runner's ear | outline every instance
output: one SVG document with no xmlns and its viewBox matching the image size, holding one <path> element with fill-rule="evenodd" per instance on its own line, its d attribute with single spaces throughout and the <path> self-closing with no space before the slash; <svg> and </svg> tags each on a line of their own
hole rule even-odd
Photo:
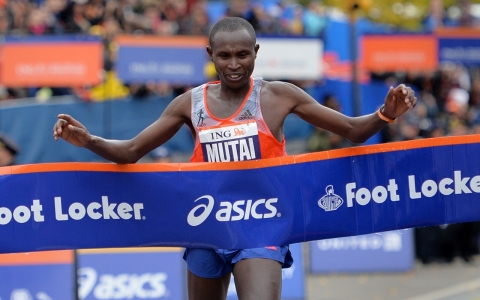
<svg viewBox="0 0 480 300">
<path fill-rule="evenodd" d="M 212 56 L 213 52 L 211 46 L 206 46 L 206 50 L 208 54 L 209 55 L 211 60 L 213 60 Z"/>
</svg>

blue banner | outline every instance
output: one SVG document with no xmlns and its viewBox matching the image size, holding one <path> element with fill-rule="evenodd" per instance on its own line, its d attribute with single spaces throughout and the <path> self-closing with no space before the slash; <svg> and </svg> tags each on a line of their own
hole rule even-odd
<svg viewBox="0 0 480 300">
<path fill-rule="evenodd" d="M 0 299 L 8 300 L 23 299 L 39 300 L 58 299 L 65 299 L 63 300 L 75 299 L 74 294 L 74 268 L 72 264 L 54 264 L 50 265 L 29 265 L 7 266 L 0 266 L 0 273 L 1 282 L 0 287 Z"/>
<path fill-rule="evenodd" d="M 135 36 L 123 35 L 117 37 L 116 41 L 119 46 L 116 67 L 119 78 L 125 82 L 130 83 L 165 82 L 173 84 L 200 84 L 206 81 L 204 70 L 208 59 L 208 55 L 206 51 L 207 41 L 204 37 L 181 36 L 171 37 L 147 36 Z"/>
<path fill-rule="evenodd" d="M 204 69 L 207 57 L 205 49 L 191 48 L 168 48 L 136 47 L 120 46 L 118 54 L 117 69 L 118 75 L 120 79 L 127 83 L 145 83 L 150 81 L 159 82 L 166 82 L 174 84 L 198 84 L 205 81 Z"/>
<path fill-rule="evenodd" d="M 413 268 L 415 257 L 414 258 L 413 230 L 409 229 L 356 236 L 319 240 L 309 243 L 310 269 L 311 273 L 323 274 L 334 273 L 387 272 L 394 272 L 407 271 Z"/>
<path fill-rule="evenodd" d="M 480 65 L 480 40 L 477 38 L 439 38 L 439 58 L 440 62 L 450 62 L 459 63 L 470 66 Z"/>
<path fill-rule="evenodd" d="M 165 251 L 152 249 L 148 251 L 134 251 L 129 252 L 115 251 L 81 251 L 78 255 L 78 297 L 83 300 L 124 299 L 185 299 L 185 277 L 184 262 L 182 258 L 183 253 L 180 249 Z"/>
<path fill-rule="evenodd" d="M 96 248 L 143 246 L 166 246 L 224 248 L 248 248 L 295 243 L 337 237 L 358 235 L 413 227 L 480 220 L 480 207 L 477 202 L 480 191 L 480 169 L 472 160 L 480 151 L 479 135 L 473 135 L 384 144 L 247 162 L 223 163 L 148 164 L 126 165 L 80 163 L 76 164 L 43 164 L 0 168 L 0 189 L 0 252 L 22 252 L 53 249 Z"/>
</svg>

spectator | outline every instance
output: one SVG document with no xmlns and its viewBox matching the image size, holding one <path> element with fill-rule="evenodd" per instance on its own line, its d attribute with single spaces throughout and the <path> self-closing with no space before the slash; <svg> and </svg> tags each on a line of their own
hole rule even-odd
<svg viewBox="0 0 480 300">
<path fill-rule="evenodd" d="M 304 32 L 306 36 L 313 37 L 323 38 L 324 33 L 327 23 L 327 19 L 325 15 L 325 8 L 321 5 L 320 1 L 310 1 L 307 8 L 303 14 L 303 22 Z"/>
<path fill-rule="evenodd" d="M 66 33 L 87 33 L 91 27 L 91 23 L 87 19 L 85 16 L 85 1 L 81 0 L 74 0 L 67 6 L 65 10 L 60 13 L 61 16 L 64 21 L 64 29 Z"/>
<path fill-rule="evenodd" d="M 255 4 L 252 9 L 252 13 L 257 21 L 255 28 L 257 32 L 261 34 L 265 34 L 269 35 L 276 34 L 284 35 L 285 33 L 278 19 L 279 15 L 279 10 L 282 10 L 277 6 L 270 6 L 268 10 L 261 4 Z"/>
<path fill-rule="evenodd" d="M 303 9 L 300 5 L 295 5 L 293 9 L 293 18 L 290 20 L 288 30 L 289 28 L 289 33 L 293 35 L 299 35 L 297 36 L 303 35 L 304 31 L 303 22 Z"/>
<path fill-rule="evenodd" d="M 10 166 L 15 164 L 15 160 L 16 156 L 20 151 L 20 148 L 13 140 L 3 133 L 0 133 L 0 165 L 1 167 L 6 166 Z"/>
<path fill-rule="evenodd" d="M 0 35 L 6 35 L 9 29 L 9 17 L 7 12 L 6 9 L 2 8 L 0 8 Z"/>
<path fill-rule="evenodd" d="M 53 33 L 47 22 L 47 18 L 45 11 L 44 11 L 40 9 L 34 9 L 32 10 L 31 10 L 27 18 L 27 25 L 26 25 L 29 33 L 35 35 L 41 35 Z"/>
<path fill-rule="evenodd" d="M 209 32 L 210 28 L 210 22 L 207 12 L 206 14 L 205 2 L 196 2 L 192 7 L 189 15 L 185 17 L 181 23 L 179 33 L 187 35 L 202 35 L 207 36 Z"/>
<path fill-rule="evenodd" d="M 98 25 L 102 23 L 105 13 L 105 9 L 104 5 L 103 0 L 89 0 L 86 4 L 84 14 L 85 17 L 92 26 L 94 25 Z M 80 3 L 81 3 L 85 1 L 81 1 Z"/>
<path fill-rule="evenodd" d="M 13 1 L 9 1 L 7 6 L 9 10 L 10 14 L 10 27 L 9 34 L 24 34 L 27 32 L 26 27 L 26 20 L 30 7 L 30 3 L 26 0 L 15 0 Z"/>
</svg>

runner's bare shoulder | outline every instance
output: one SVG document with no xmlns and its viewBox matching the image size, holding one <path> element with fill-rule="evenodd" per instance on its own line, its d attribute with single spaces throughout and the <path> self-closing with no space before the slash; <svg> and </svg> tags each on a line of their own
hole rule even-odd
<svg viewBox="0 0 480 300">
<path fill-rule="evenodd" d="M 270 93 L 274 96 L 278 97 L 279 96 L 286 96 L 296 92 L 299 88 L 292 84 L 287 82 L 279 81 L 267 81 L 263 80 L 262 86 L 262 90 L 266 92 Z"/>
</svg>

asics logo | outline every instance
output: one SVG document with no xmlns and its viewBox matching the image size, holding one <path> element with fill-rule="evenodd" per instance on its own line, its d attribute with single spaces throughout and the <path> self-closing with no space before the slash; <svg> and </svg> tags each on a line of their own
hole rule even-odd
<svg viewBox="0 0 480 300">
<path fill-rule="evenodd" d="M 200 204 L 193 208 L 188 215 L 187 220 L 188 224 L 192 226 L 197 226 L 203 223 L 210 214 L 213 208 L 214 202 L 214 200 L 212 196 L 206 195 L 198 198 L 193 202 L 196 202 L 201 199 L 205 199 L 209 200 L 207 205 L 203 204 Z M 198 210 L 203 208 L 203 212 L 199 215 L 195 217 L 195 214 Z"/>
<path fill-rule="evenodd" d="M 264 199 L 252 200 L 237 200 L 232 203 L 227 201 L 220 202 L 220 207 L 215 214 L 216 220 L 221 222 L 247 220 L 251 218 L 254 219 L 266 219 L 276 217 L 274 216 L 281 217 L 280 213 L 277 214 L 277 209 L 274 204 L 278 202 L 278 198 L 268 198 L 270 199 L 262 198 Z M 212 211 L 215 202 L 213 197 L 209 195 L 205 195 L 196 199 L 194 203 L 202 199 L 206 199 L 207 203 L 197 204 L 189 213 L 187 217 L 188 224 L 192 226 L 197 226 L 203 223 L 208 218 Z"/>
<path fill-rule="evenodd" d="M 115 299 L 153 299 L 168 298 L 168 293 L 167 284 L 168 274 L 164 272 L 151 273 L 147 272 L 142 274 L 134 273 L 106 274 L 98 274 L 96 269 L 90 267 L 78 268 L 78 284 L 79 282 L 78 295 L 80 300 L 87 299 L 96 299 L 100 300 Z M 23 299 L 32 299 L 30 298 L 20 298 Z"/>
</svg>

